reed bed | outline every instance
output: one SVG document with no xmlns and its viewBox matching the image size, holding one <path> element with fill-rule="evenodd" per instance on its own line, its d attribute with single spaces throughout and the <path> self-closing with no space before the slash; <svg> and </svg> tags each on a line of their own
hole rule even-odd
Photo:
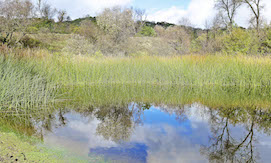
<svg viewBox="0 0 271 163">
<path fill-rule="evenodd" d="M 30 63 L 22 62 L 17 59 L 13 59 L 8 57 L 0 56 L 0 110 L 5 109 L 30 108 L 39 107 L 47 105 L 50 101 L 54 99 L 54 87 L 49 84 L 44 77 L 35 72 L 35 65 Z"/>
<path fill-rule="evenodd" d="M 88 87 L 93 86 L 97 87 L 102 86 L 115 88 L 114 85 L 139 86 L 149 85 L 152 86 L 163 86 L 163 89 L 167 87 L 176 89 L 177 92 L 179 87 L 208 87 L 210 88 L 215 87 L 219 88 L 232 87 L 245 90 L 269 90 L 271 77 L 271 58 L 266 56 L 257 57 L 241 56 L 203 55 L 190 55 L 171 57 L 101 57 L 97 58 L 82 56 L 65 56 L 61 55 L 41 54 L 38 49 L 36 52 L 26 51 L 27 56 L 13 57 L 0 57 L 0 108 L 13 108 L 24 107 L 22 108 L 38 107 L 46 105 L 61 95 L 61 99 L 66 99 L 71 97 L 64 97 L 68 92 L 57 91 L 56 86 L 67 88 L 74 86 Z M 168 94 L 169 98 L 172 95 Z"/>
<path fill-rule="evenodd" d="M 98 58 L 94 58 L 78 56 L 72 57 L 46 57 L 35 61 L 39 69 L 37 71 L 45 75 L 56 83 L 60 83 L 66 85 L 121 84 L 145 84 L 168 85 L 175 84 L 185 86 L 208 86 L 212 85 L 221 86 L 260 87 L 270 87 L 271 71 L 271 57 L 256 57 L 234 56 L 221 56 L 207 55 L 203 56 L 193 55 L 185 55 L 187 56 L 171 57 L 144 57 L 132 58 L 128 57 Z"/>
</svg>

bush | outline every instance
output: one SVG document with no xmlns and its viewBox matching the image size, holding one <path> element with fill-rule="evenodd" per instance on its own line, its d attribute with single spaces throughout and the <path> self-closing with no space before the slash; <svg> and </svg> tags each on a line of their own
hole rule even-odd
<svg viewBox="0 0 271 163">
<path fill-rule="evenodd" d="M 145 25 L 139 33 L 140 35 L 145 36 L 153 37 L 156 36 L 156 32 L 155 31 L 152 27 L 146 26 Z"/>
<path fill-rule="evenodd" d="M 191 45 L 191 52 L 202 53 L 215 53 L 221 51 L 223 45 L 222 40 L 222 38 L 220 34 L 218 34 L 214 31 L 209 31 L 208 36 L 207 33 L 202 33 L 199 37 L 194 40 L 192 40 Z"/>
<path fill-rule="evenodd" d="M 257 38 L 257 34 L 254 33 L 256 32 L 251 31 L 247 31 L 243 29 L 239 28 L 233 28 L 230 34 L 226 33 L 224 34 L 223 39 L 223 47 L 222 51 L 226 53 L 233 54 L 241 53 L 244 54 L 254 54 L 258 53 L 259 47 L 259 39 Z"/>
<path fill-rule="evenodd" d="M 24 37 L 20 40 L 20 43 L 25 47 L 33 48 L 36 47 L 40 47 L 42 43 L 40 43 L 42 42 L 36 39 L 34 39 L 28 36 L 26 36 Z"/>
<path fill-rule="evenodd" d="M 271 53 L 271 29 L 266 29 L 266 31 L 264 35 L 263 41 L 261 45 L 261 50 L 265 53 Z"/>
<path fill-rule="evenodd" d="M 95 51 L 96 51 L 94 45 L 92 44 L 83 37 L 78 35 L 74 35 L 71 39 L 68 40 L 66 46 L 62 51 L 67 54 L 76 55 L 90 55 L 90 56 L 94 55 Z"/>
<path fill-rule="evenodd" d="M 98 37 L 100 33 L 98 28 L 96 24 L 95 24 L 90 20 L 86 20 L 82 21 L 80 26 L 77 32 L 79 35 L 83 36 L 89 40 L 90 42 L 95 43 L 98 39 Z"/>
</svg>

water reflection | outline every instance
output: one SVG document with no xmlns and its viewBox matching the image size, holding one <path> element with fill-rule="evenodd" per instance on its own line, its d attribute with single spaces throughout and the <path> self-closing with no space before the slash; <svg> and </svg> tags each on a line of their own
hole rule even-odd
<svg viewBox="0 0 271 163">
<path fill-rule="evenodd" d="M 209 144 L 201 149 L 203 154 L 208 156 L 209 161 L 213 162 L 217 161 L 226 162 L 257 162 L 263 154 L 259 153 L 256 149 L 257 143 L 257 136 L 261 133 L 265 133 L 266 135 L 270 135 L 271 120 L 271 116 L 270 111 L 253 108 L 249 108 L 245 109 L 241 108 L 220 108 L 222 109 L 212 110 L 209 111 L 210 119 L 209 121 L 212 133 Z M 240 128 L 240 131 L 235 131 L 234 128 Z"/>
<path fill-rule="evenodd" d="M 210 108 L 200 104 L 196 103 L 189 105 L 155 105 L 148 103 L 139 103 L 133 102 L 128 104 L 96 106 L 90 106 L 84 109 L 64 109 L 44 110 L 36 115 L 34 111 L 21 113 L 15 112 L 2 112 L 1 124 L 27 134 L 39 136 L 45 143 L 58 146 L 63 147 L 83 155 L 96 156 L 101 156 L 108 160 L 119 162 L 268 162 L 271 158 L 270 154 L 271 148 L 271 113 L 270 109 L 261 109 L 256 107 Z"/>
</svg>

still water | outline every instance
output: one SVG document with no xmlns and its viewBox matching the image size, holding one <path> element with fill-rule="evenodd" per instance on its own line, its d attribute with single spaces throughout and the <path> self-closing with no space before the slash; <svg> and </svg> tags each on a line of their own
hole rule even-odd
<svg viewBox="0 0 271 163">
<path fill-rule="evenodd" d="M 195 88 L 189 87 L 143 85 L 133 86 L 129 85 L 113 86 L 96 86 L 90 87 L 68 88 L 63 91 L 61 101 L 48 109 L 31 109 L 12 112 L 1 112 L 0 123 L 15 131 L 31 136 L 39 137 L 47 146 L 61 148 L 92 162 L 143 163 L 159 163 L 228 162 L 264 162 L 269 163 L 271 159 L 271 89 L 261 88 L 212 87 L 208 88 L 204 87 Z"/>
<path fill-rule="evenodd" d="M 197 103 L 180 107 L 168 106 L 155 106 L 150 104 L 136 103 L 131 103 L 125 107 L 115 106 L 99 108 L 90 108 L 86 111 L 60 111 L 53 117 L 55 125 L 42 136 L 46 144 L 62 147 L 75 153 L 84 155 L 108 162 L 151 162 L 149 163 L 166 162 L 178 163 L 185 162 L 269 162 L 271 159 L 271 139 L 270 132 L 271 126 L 270 122 L 271 118 L 269 112 L 259 109 L 245 108 L 230 108 L 212 109 Z"/>
</svg>

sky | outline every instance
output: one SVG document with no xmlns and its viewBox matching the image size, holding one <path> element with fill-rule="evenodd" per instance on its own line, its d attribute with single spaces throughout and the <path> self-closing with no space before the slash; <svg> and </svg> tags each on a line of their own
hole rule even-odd
<svg viewBox="0 0 271 163">
<path fill-rule="evenodd" d="M 59 9 L 65 9 L 71 17 L 73 19 L 74 19 L 88 15 L 95 16 L 101 12 L 105 8 L 116 6 L 130 7 L 132 6 L 138 8 L 145 9 L 147 14 L 147 20 L 152 21 L 164 21 L 172 23 L 178 24 L 179 20 L 184 17 L 188 18 L 195 27 L 199 27 L 203 28 L 206 20 L 211 20 L 215 16 L 216 12 L 214 8 L 214 0 L 47 0 L 50 4 Z M 242 6 L 239 11 L 236 17 L 236 22 L 239 26 L 248 27 L 248 20 L 252 13 L 250 11 L 248 7 Z M 264 16 L 267 22 L 271 22 L 271 0 L 263 0 L 263 4 L 265 5 L 264 11 Z"/>
</svg>

